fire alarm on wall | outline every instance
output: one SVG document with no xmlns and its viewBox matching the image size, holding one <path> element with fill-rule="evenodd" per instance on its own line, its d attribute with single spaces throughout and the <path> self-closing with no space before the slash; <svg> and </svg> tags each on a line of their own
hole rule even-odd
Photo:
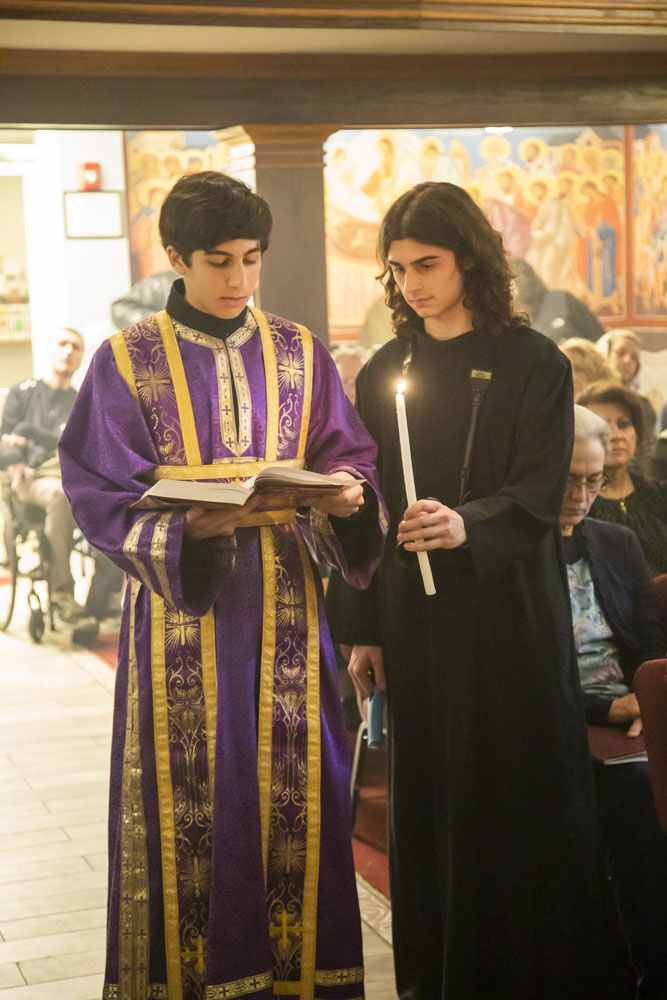
<svg viewBox="0 0 667 1000">
<path fill-rule="evenodd" d="M 101 189 L 101 170 L 100 163 L 92 162 L 78 163 L 79 185 L 79 190 L 84 191 L 97 191 Z"/>
</svg>

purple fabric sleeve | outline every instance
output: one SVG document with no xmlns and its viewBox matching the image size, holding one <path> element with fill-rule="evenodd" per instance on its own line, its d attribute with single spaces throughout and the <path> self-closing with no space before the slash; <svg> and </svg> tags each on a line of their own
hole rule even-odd
<svg viewBox="0 0 667 1000">
<path fill-rule="evenodd" d="M 87 539 L 124 571 L 138 579 L 178 608 L 200 616 L 212 605 L 231 564 L 230 560 L 217 558 L 217 546 L 199 546 L 183 537 L 184 517 L 183 513 L 144 512 L 130 506 L 145 490 L 154 469 L 160 462 L 138 401 L 118 371 L 110 344 L 106 341 L 96 352 L 60 441 L 59 449 L 63 486 L 76 520 Z M 146 517 L 133 543 L 128 544 L 128 535 L 142 516 Z M 197 563 L 198 572 L 193 572 L 193 562 Z"/>
<path fill-rule="evenodd" d="M 335 519 L 338 530 L 327 519 L 317 515 L 316 511 L 298 518 L 299 528 L 314 558 L 341 572 L 349 584 L 361 589 L 367 588 L 382 556 L 387 524 L 386 511 L 377 484 L 375 465 L 377 449 L 356 411 L 345 395 L 333 360 L 320 341 L 313 337 L 314 361 L 312 404 L 306 452 L 308 468 L 323 474 L 346 471 L 366 480 L 375 497 L 374 516 L 357 516 L 344 525 L 339 518 Z"/>
</svg>

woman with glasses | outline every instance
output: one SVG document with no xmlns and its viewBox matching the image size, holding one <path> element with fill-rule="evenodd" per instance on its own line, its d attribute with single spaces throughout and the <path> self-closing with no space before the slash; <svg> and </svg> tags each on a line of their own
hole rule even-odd
<svg viewBox="0 0 667 1000">
<path fill-rule="evenodd" d="M 664 486 L 651 481 L 629 468 L 638 446 L 643 439 L 644 425 L 640 403 L 635 393 L 625 387 L 609 382 L 595 382 L 577 396 L 577 402 L 596 413 L 609 425 L 609 447 L 605 464 L 605 471 L 608 477 L 591 509 L 591 517 L 631 528 L 637 536 L 652 574 L 656 575 L 667 572 L 667 492 Z"/>
<path fill-rule="evenodd" d="M 586 516 L 606 481 L 603 469 L 611 435 L 605 422 L 590 410 L 575 405 L 575 442 L 560 518 L 567 569 L 576 652 L 587 723 L 627 728 L 629 754 L 633 750 L 632 739 L 642 732 L 637 698 L 631 691 L 632 678 L 640 663 L 665 656 L 665 638 L 657 613 L 649 571 L 634 533 L 621 526 L 603 523 Z M 663 1000 L 667 995 L 667 840 L 657 822 L 646 762 L 636 762 L 608 767 L 593 761 L 604 854 L 637 983 L 636 1000 Z"/>
</svg>

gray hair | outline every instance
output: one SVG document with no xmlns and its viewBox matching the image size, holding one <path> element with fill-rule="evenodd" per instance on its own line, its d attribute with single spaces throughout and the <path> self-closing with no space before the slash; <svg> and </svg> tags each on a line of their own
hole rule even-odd
<svg viewBox="0 0 667 1000">
<path fill-rule="evenodd" d="M 601 443 L 606 455 L 608 448 L 610 430 L 607 422 L 594 412 L 587 408 L 578 404 L 574 404 L 574 440 L 587 439 L 597 440 Z"/>
</svg>

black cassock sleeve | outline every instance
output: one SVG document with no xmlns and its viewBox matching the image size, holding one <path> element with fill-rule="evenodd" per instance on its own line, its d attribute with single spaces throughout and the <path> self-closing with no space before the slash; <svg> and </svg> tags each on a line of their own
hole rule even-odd
<svg viewBox="0 0 667 1000">
<path fill-rule="evenodd" d="M 573 435 L 573 393 L 569 365 L 564 357 L 549 359 L 549 363 L 535 364 L 529 376 L 519 410 L 510 466 L 505 482 L 490 497 L 474 500 L 457 508 L 464 520 L 473 567 L 478 576 L 502 572 L 513 562 L 526 556 L 547 533 L 553 530 L 558 518 L 571 455 Z"/>
</svg>

